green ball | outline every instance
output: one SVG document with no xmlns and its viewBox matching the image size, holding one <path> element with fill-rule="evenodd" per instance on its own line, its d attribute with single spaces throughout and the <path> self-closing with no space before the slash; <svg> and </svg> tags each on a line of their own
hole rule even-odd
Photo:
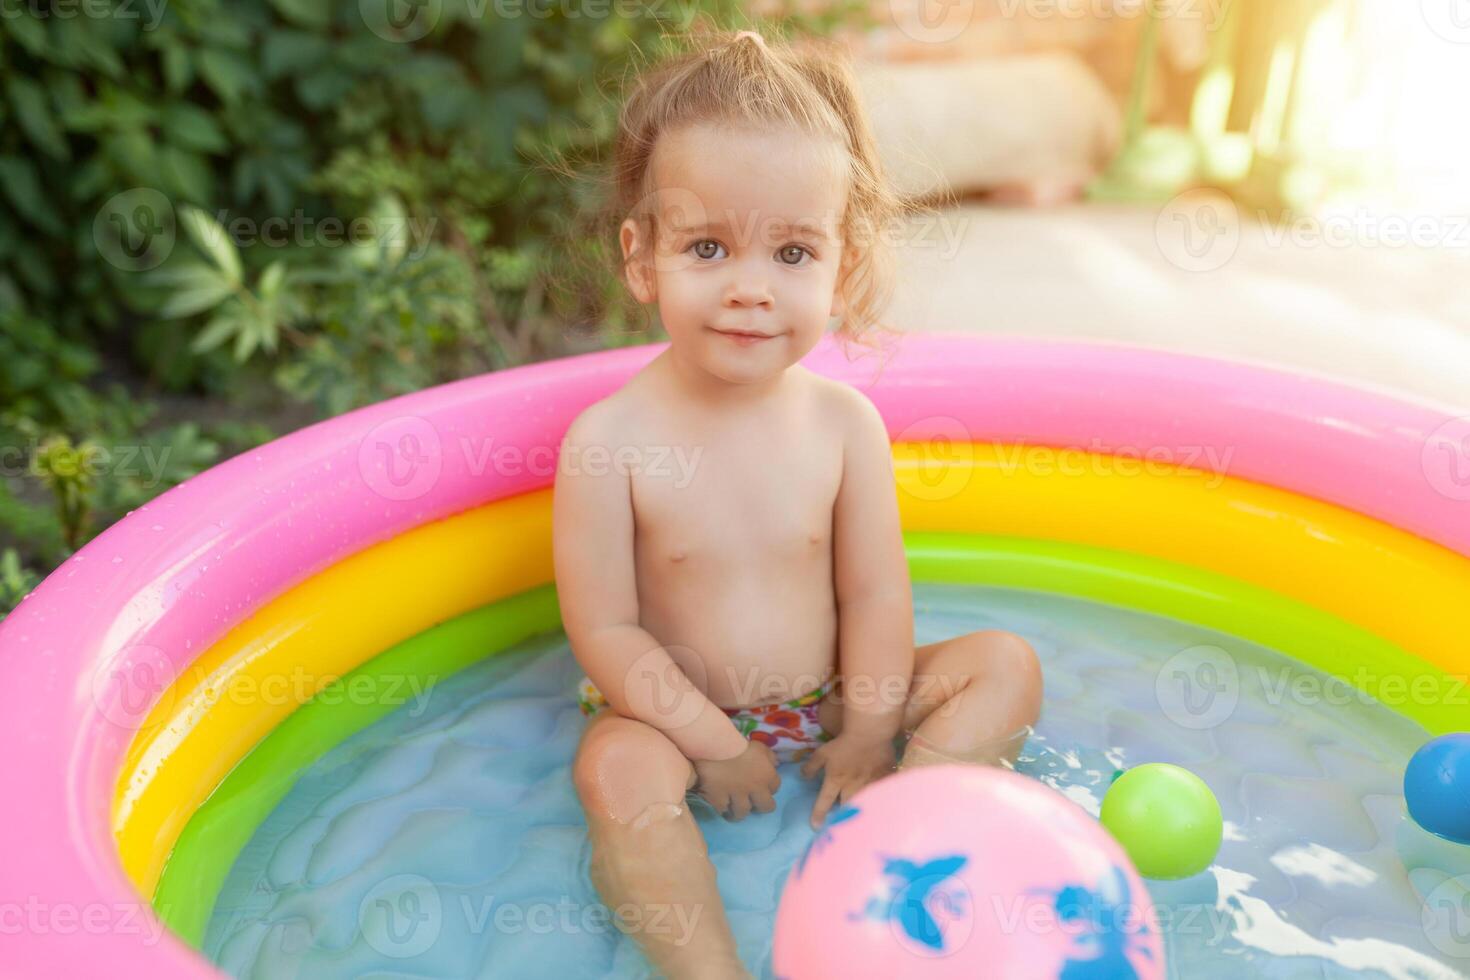
<svg viewBox="0 0 1470 980">
<path fill-rule="evenodd" d="M 1206 783 L 1187 769 L 1164 763 L 1150 763 L 1131 768 L 1115 778 L 1104 797 L 1099 819 L 1126 851 L 1141 876 L 1157 879 L 1177 879 L 1194 875 L 1208 867 L 1218 853 L 1224 827 L 1218 801 Z"/>
</svg>

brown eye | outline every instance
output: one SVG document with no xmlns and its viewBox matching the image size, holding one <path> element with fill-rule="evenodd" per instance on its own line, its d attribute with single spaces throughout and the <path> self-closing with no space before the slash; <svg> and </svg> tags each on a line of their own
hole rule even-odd
<svg viewBox="0 0 1470 980">
<path fill-rule="evenodd" d="M 717 253 L 723 247 L 719 243 L 712 240 L 702 240 L 695 243 L 691 247 L 698 258 L 705 259 L 712 259 L 717 257 Z"/>
<path fill-rule="evenodd" d="M 801 263 L 804 256 L 809 254 L 807 250 L 800 246 L 790 245 L 783 248 L 780 253 L 783 264 L 793 265 L 797 265 Z"/>
</svg>

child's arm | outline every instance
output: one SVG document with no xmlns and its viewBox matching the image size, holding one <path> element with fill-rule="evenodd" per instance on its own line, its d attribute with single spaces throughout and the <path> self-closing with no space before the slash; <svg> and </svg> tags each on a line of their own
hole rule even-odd
<svg viewBox="0 0 1470 980">
<path fill-rule="evenodd" d="M 839 666 L 842 676 L 842 728 L 835 738 L 818 747 L 802 766 L 803 777 L 824 773 L 811 816 L 812 827 L 820 827 L 834 804 L 845 802 L 869 783 L 893 770 L 895 759 L 893 739 L 902 726 L 914 664 L 912 600 L 896 497 L 891 451 L 884 424 L 876 408 L 854 389 L 843 389 L 840 410 L 833 415 L 843 420 L 843 468 L 834 514 L 834 585 L 838 609 Z"/>
<path fill-rule="evenodd" d="M 613 708 L 626 717 L 638 719 L 661 731 L 690 760 L 723 760 L 740 756 L 748 745 L 728 716 L 695 687 L 658 641 L 639 625 L 634 556 L 634 523 L 630 479 L 626 469 L 612 465 L 613 429 L 595 405 L 576 419 L 564 438 L 555 483 L 553 509 L 553 553 L 557 588 L 565 631 L 576 659 Z M 601 456 L 587 455 L 593 446 Z"/>
<path fill-rule="evenodd" d="M 913 627 L 912 594 L 896 496 L 891 447 L 881 415 L 870 401 L 854 388 L 845 390 L 852 403 L 841 416 L 845 421 L 843 473 L 834 513 L 834 582 L 839 614 L 839 664 L 843 677 L 843 732 L 873 739 L 893 739 L 901 727 L 913 671 Z"/>
</svg>

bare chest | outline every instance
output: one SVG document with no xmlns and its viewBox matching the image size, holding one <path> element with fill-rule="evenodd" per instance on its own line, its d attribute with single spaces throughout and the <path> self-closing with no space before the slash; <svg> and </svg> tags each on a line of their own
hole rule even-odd
<svg viewBox="0 0 1470 980">
<path fill-rule="evenodd" d="M 704 567 L 830 554 L 833 512 L 841 476 L 840 446 L 805 443 L 795 439 L 735 440 L 684 449 L 682 463 L 665 474 L 646 472 L 632 476 L 633 504 L 640 559 L 662 565 L 670 563 Z"/>
</svg>

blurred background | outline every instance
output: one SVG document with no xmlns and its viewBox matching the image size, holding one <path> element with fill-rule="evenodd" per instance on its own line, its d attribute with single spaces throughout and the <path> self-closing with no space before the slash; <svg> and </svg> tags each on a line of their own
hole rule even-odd
<svg viewBox="0 0 1470 980">
<path fill-rule="evenodd" d="M 575 352 L 660 339 L 657 323 L 627 301 L 586 221 L 597 187 L 556 166 L 563 159 L 594 160 L 607 149 L 622 78 L 684 31 L 753 26 L 776 38 L 837 37 L 852 50 L 887 165 L 902 191 L 940 206 L 938 216 L 916 221 L 899 242 L 902 279 L 888 318 L 896 328 L 1089 337 L 1263 361 L 1461 407 L 1470 401 L 1470 0 L 849 0 L 745 3 L 687 0 L 0 0 L 0 615 L 109 523 L 209 465 L 320 418 L 446 380 Z"/>
</svg>

